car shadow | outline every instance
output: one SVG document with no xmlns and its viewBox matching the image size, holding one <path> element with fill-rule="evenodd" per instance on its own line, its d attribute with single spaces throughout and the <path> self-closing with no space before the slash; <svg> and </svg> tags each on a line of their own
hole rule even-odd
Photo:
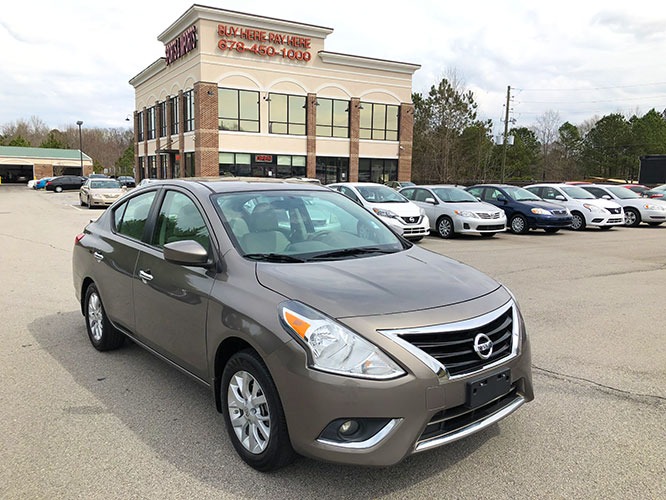
<svg viewBox="0 0 666 500">
<path fill-rule="evenodd" d="M 370 498 L 399 492 L 432 476 L 437 475 L 468 457 L 500 432 L 498 423 L 457 443 L 409 457 L 396 467 L 376 468 L 330 464 L 299 457 L 292 465 L 271 474 L 262 474 L 245 465 L 237 455 L 227 435 L 223 419 L 215 408 L 214 399 L 209 390 L 132 342 L 115 351 L 99 353 L 90 345 L 80 311 L 73 311 L 38 318 L 27 326 L 39 345 L 70 374 L 74 382 L 94 396 L 99 404 L 63 406 L 62 415 L 92 415 L 110 413 L 121 421 L 123 425 L 164 460 L 198 480 L 217 488 L 223 487 L 225 493 L 241 497 L 300 498 Z"/>
</svg>

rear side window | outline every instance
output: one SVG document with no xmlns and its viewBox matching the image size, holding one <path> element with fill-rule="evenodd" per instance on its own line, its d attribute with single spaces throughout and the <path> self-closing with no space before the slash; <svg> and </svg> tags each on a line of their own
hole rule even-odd
<svg viewBox="0 0 666 500">
<path fill-rule="evenodd" d="M 156 195 L 156 191 L 152 191 L 132 198 L 118 207 L 114 211 L 114 220 L 116 232 L 137 240 L 141 240 L 152 203 Z"/>
</svg>

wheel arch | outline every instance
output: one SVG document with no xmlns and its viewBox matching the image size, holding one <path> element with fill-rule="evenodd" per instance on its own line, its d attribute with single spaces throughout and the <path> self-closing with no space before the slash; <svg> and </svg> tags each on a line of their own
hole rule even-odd
<svg viewBox="0 0 666 500">
<path fill-rule="evenodd" d="M 256 353 L 261 358 L 259 352 L 250 343 L 243 339 L 238 337 L 228 337 L 220 343 L 216 351 L 214 365 L 214 378 L 213 383 L 214 387 L 215 403 L 218 412 L 222 413 L 221 399 L 220 394 L 220 386 L 224 367 L 230 358 L 236 353 L 246 349 L 250 349 Z"/>
<path fill-rule="evenodd" d="M 80 307 L 82 315 L 85 315 L 84 307 L 85 301 L 85 297 L 86 291 L 89 286 L 94 283 L 93 279 L 89 277 L 86 277 L 82 282 L 80 292 L 80 296 L 81 298 L 80 303 Z"/>
</svg>

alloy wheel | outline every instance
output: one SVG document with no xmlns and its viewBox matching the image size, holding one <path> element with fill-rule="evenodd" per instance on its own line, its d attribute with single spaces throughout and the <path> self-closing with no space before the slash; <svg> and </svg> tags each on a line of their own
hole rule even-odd
<svg viewBox="0 0 666 500">
<path fill-rule="evenodd" d="M 91 334 L 93 338 L 96 342 L 100 342 L 102 339 L 104 331 L 103 320 L 103 312 L 100 298 L 96 292 L 90 295 L 88 303 L 88 318 Z"/>
<path fill-rule="evenodd" d="M 451 221 L 447 217 L 443 217 L 439 220 L 437 228 L 439 235 L 443 238 L 448 238 L 452 236 L 453 230 Z"/>
<path fill-rule="evenodd" d="M 270 414 L 267 400 L 263 389 L 257 380 L 248 371 L 238 371 L 232 377 L 229 383 L 227 394 L 227 403 L 230 421 L 237 438 L 245 449 L 251 453 L 256 454 L 262 453 L 268 445 L 270 436 L 271 428 Z"/>
</svg>

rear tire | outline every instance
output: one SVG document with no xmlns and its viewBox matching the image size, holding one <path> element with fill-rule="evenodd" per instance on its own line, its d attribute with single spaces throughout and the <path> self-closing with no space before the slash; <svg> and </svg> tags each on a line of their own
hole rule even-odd
<svg viewBox="0 0 666 500">
<path fill-rule="evenodd" d="M 258 471 L 267 472 L 281 468 L 293 461 L 296 455 L 291 445 L 283 409 L 277 390 L 268 370 L 255 351 L 248 349 L 237 352 L 231 357 L 224 368 L 220 386 L 223 414 L 228 433 L 236 451 L 245 462 Z"/>
<path fill-rule="evenodd" d="M 125 336 L 114 327 L 109 320 L 105 312 L 98 290 L 94 284 L 90 284 L 86 290 L 84 302 L 84 312 L 87 330 L 90 341 L 95 349 L 102 351 L 117 349 L 124 343 Z"/>
<path fill-rule="evenodd" d="M 54 189 L 55 192 L 58 193 L 62 192 L 63 190 L 64 189 L 60 186 L 56 186 Z"/>
</svg>

